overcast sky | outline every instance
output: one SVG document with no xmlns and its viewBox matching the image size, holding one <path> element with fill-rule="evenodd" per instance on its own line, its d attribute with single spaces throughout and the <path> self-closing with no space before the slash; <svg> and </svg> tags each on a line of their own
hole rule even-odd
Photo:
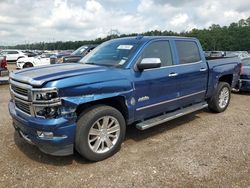
<svg viewBox="0 0 250 188">
<path fill-rule="evenodd" d="M 214 23 L 222 25 L 227 25 L 233 22 L 236 22 L 241 19 L 245 19 L 250 16 L 250 0 L 137 0 L 45 0 L 0 0 L 0 45 L 11 45 L 21 43 L 27 43 L 45 41 L 88 40 L 106 36 L 111 29 L 117 30 L 121 33 L 139 33 L 155 29 L 160 30 L 185 31 L 194 28 L 206 28 Z"/>
</svg>

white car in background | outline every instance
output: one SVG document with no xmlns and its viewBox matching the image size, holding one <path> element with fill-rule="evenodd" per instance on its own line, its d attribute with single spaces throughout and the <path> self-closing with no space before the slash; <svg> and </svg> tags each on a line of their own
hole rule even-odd
<svg viewBox="0 0 250 188">
<path fill-rule="evenodd" d="M 20 50 L 2 50 L 0 54 L 4 56 L 6 56 L 7 63 L 8 62 L 15 62 L 19 59 L 25 57 L 27 57 L 27 55 Z"/>
<path fill-rule="evenodd" d="M 17 68 L 17 69 L 21 69 L 26 68 L 39 66 L 50 65 L 50 56 L 54 54 L 41 54 L 43 55 L 32 57 L 27 57 L 18 59 L 16 64 Z"/>
<path fill-rule="evenodd" d="M 233 53 L 236 55 L 241 59 L 249 58 L 250 56 L 250 54 L 246 51 L 238 51 Z"/>
</svg>

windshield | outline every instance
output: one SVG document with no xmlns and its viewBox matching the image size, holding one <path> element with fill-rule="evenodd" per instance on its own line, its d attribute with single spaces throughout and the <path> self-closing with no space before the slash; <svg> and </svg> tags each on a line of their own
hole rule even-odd
<svg viewBox="0 0 250 188">
<path fill-rule="evenodd" d="M 250 66 L 250 58 L 242 60 L 242 65 L 245 66 Z"/>
<path fill-rule="evenodd" d="M 87 46 L 83 46 L 79 48 L 72 53 L 72 55 L 82 55 L 84 51 L 88 48 Z"/>
<path fill-rule="evenodd" d="M 99 65 L 108 66 L 113 66 L 118 67 L 124 65 L 131 57 L 138 46 L 138 43 L 135 43 L 135 41 L 121 40 L 111 40 L 113 41 L 109 41 L 102 44 L 96 48 L 82 59 L 81 60 L 80 62 L 82 63 Z"/>
</svg>

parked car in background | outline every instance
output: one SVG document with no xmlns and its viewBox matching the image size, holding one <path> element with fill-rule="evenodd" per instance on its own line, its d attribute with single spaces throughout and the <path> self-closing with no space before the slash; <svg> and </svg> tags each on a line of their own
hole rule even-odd
<svg viewBox="0 0 250 188">
<path fill-rule="evenodd" d="M 226 51 L 226 56 L 224 56 L 229 58 L 234 57 L 238 57 L 237 53 L 236 55 L 235 52 L 231 51 Z"/>
<path fill-rule="evenodd" d="M 22 52 L 24 53 L 24 54 L 29 57 L 34 57 L 38 55 L 37 53 L 30 51 L 26 51 L 28 50 Z"/>
<path fill-rule="evenodd" d="M 216 59 L 226 57 L 227 53 L 226 51 L 206 51 L 204 52 L 206 59 L 213 60 L 211 59 Z"/>
<path fill-rule="evenodd" d="M 239 90 L 242 91 L 250 91 L 250 57 L 248 58 L 242 59 L 241 61 L 242 65 L 242 69 L 240 79 Z"/>
<path fill-rule="evenodd" d="M 205 58 L 209 58 L 211 55 L 211 51 L 204 51 Z"/>
<path fill-rule="evenodd" d="M 2 55 L 6 56 L 7 63 L 8 62 L 15 62 L 19 59 L 24 57 L 28 57 L 27 55 L 20 50 L 2 50 L 0 55 Z"/>
<path fill-rule="evenodd" d="M 211 51 L 210 56 L 212 58 L 221 58 L 225 56 L 226 55 L 224 51 Z"/>
<path fill-rule="evenodd" d="M 98 45 L 86 45 L 82 46 L 73 52 L 71 55 L 67 56 L 63 56 L 60 61 L 62 62 L 60 63 L 73 63 L 77 62 L 81 59 L 96 47 Z"/>
<path fill-rule="evenodd" d="M 238 56 L 238 58 L 242 59 L 249 58 L 250 58 L 250 54 L 246 51 L 237 51 L 233 53 Z"/>
<path fill-rule="evenodd" d="M 126 125 L 135 125 L 139 130 L 144 130 L 171 120 L 207 107 L 215 112 L 224 112 L 229 105 L 231 96 L 231 89 L 238 81 L 240 74 L 240 64 L 238 58 L 224 58 L 209 61 L 205 59 L 203 50 L 199 41 L 194 38 L 156 36 L 152 37 L 139 36 L 115 39 L 105 42 L 83 58 L 77 63 L 65 63 L 18 71 L 10 73 L 10 85 L 11 99 L 9 105 L 9 111 L 13 119 L 14 127 L 24 140 L 35 145 L 42 151 L 49 154 L 61 156 L 73 154 L 75 148 L 83 157 L 93 161 L 98 161 L 108 158 L 118 151 L 125 137 L 126 131 Z"/>
<path fill-rule="evenodd" d="M 55 54 L 41 54 L 43 55 L 32 57 L 26 57 L 18 59 L 16 64 L 17 68 L 17 69 L 21 69 L 26 68 L 39 66 L 48 65 L 50 64 L 50 57 Z"/>
<path fill-rule="evenodd" d="M 72 53 L 72 51 L 66 50 L 67 51 L 63 51 L 53 55 L 53 56 L 50 57 L 50 63 L 53 64 L 58 63 L 62 63 L 62 58 L 65 56 L 71 55 Z"/>
<path fill-rule="evenodd" d="M 6 56 L 0 56 L 0 75 L 1 77 L 6 76 L 8 76 L 9 72 L 7 68 L 7 63 Z"/>
</svg>

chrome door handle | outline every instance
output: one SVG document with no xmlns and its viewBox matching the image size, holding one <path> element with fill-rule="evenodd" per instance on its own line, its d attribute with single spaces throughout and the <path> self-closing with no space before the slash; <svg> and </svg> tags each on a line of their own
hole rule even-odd
<svg viewBox="0 0 250 188">
<path fill-rule="evenodd" d="M 167 76 L 172 77 L 174 77 L 178 75 L 178 73 L 171 73 Z"/>
<path fill-rule="evenodd" d="M 201 68 L 200 71 L 203 72 L 207 70 L 206 68 Z"/>
</svg>

